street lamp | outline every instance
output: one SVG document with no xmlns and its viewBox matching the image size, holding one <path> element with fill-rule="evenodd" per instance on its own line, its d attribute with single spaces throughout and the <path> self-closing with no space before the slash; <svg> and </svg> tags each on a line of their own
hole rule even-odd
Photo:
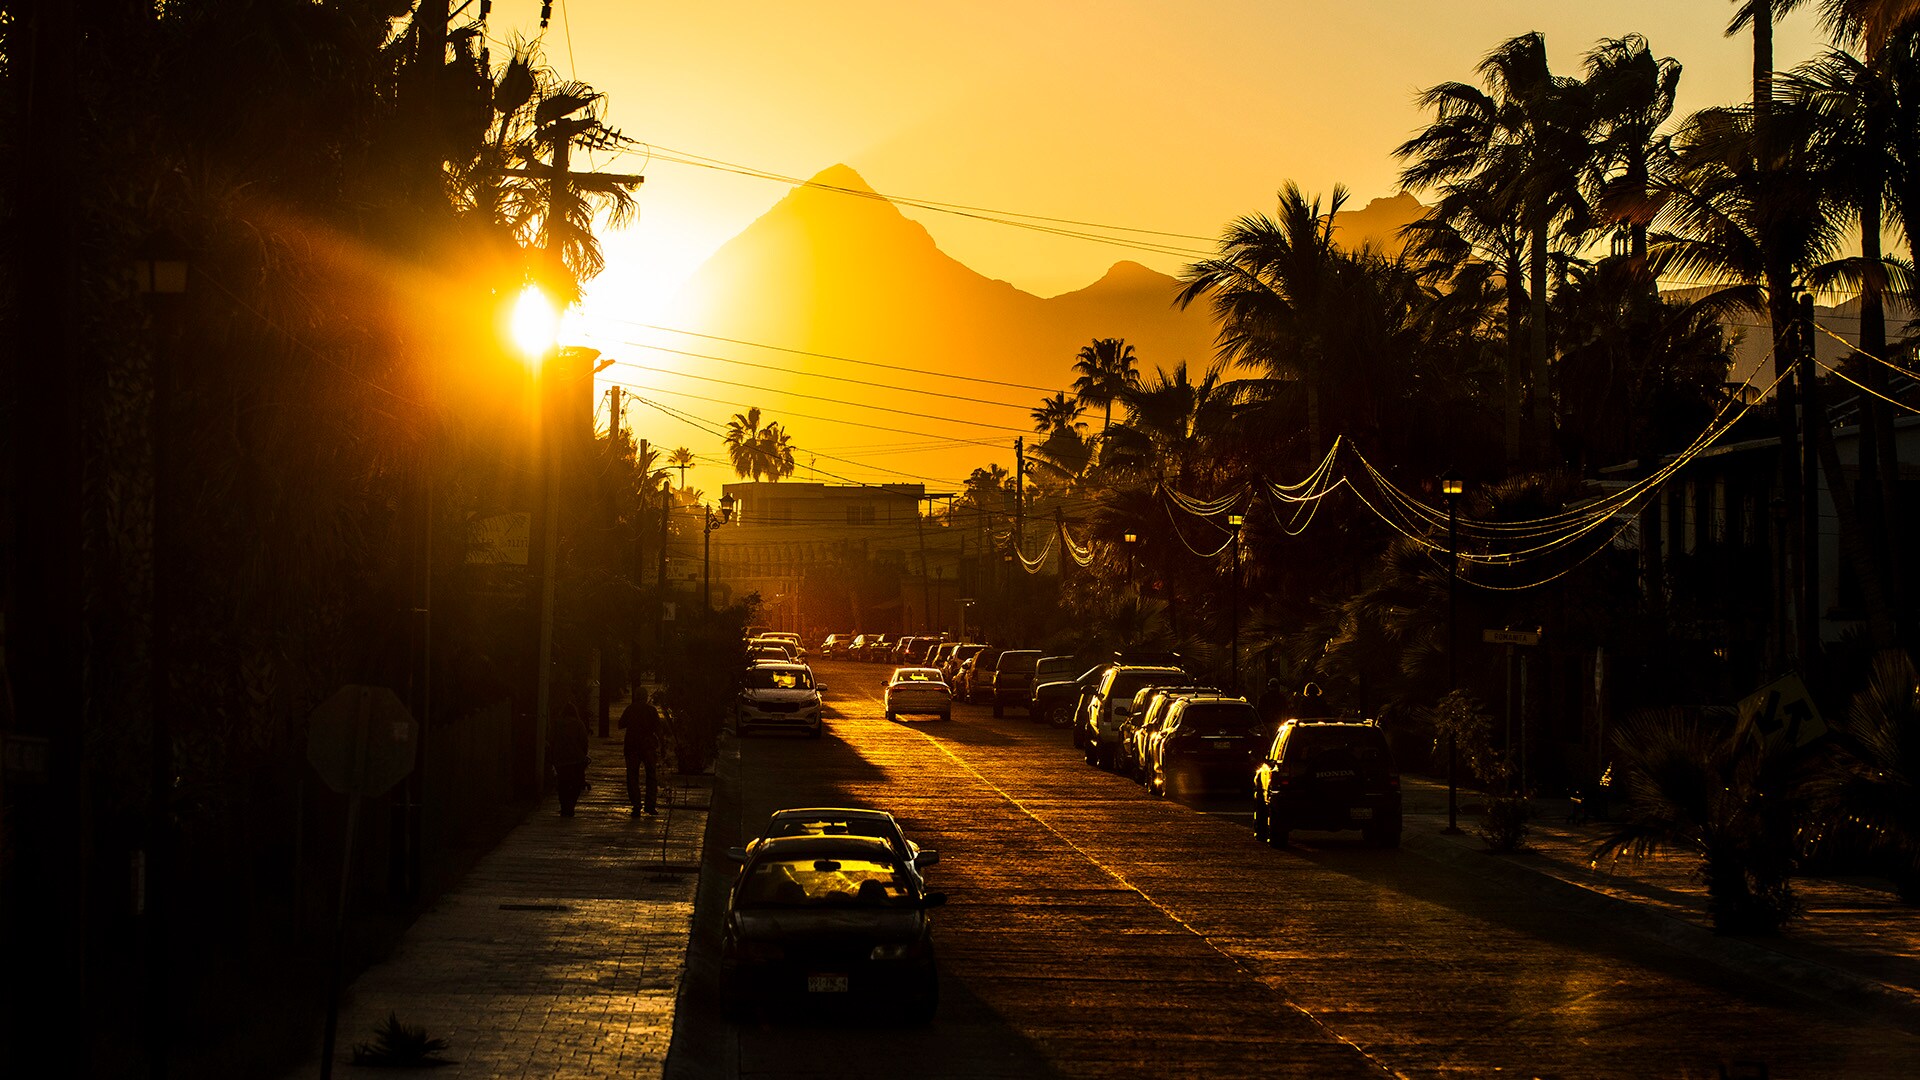
<svg viewBox="0 0 1920 1080">
<path fill-rule="evenodd" d="M 1457 687 L 1457 501 L 1463 490 L 1463 479 L 1451 469 L 1441 477 L 1441 493 L 1446 502 L 1448 514 L 1448 622 L 1447 645 L 1448 683 L 1450 694 Z M 1444 831 L 1451 834 L 1460 832 L 1457 822 L 1457 737 L 1451 729 L 1448 738 L 1448 825 Z"/>
<path fill-rule="evenodd" d="M 1133 565 L 1134 555 L 1134 546 L 1138 541 L 1138 535 L 1130 531 L 1123 534 L 1123 541 L 1126 546 L 1127 560 L 1127 582 L 1129 591 L 1132 592 L 1134 588 Z"/>
<path fill-rule="evenodd" d="M 1232 544 L 1231 639 L 1230 670 L 1230 691 L 1237 695 L 1239 691 L 1239 612 L 1240 590 L 1240 539 L 1244 517 L 1240 514 L 1232 514 L 1227 518 L 1233 533 Z"/>
<path fill-rule="evenodd" d="M 720 503 L 720 511 L 717 516 L 703 503 L 702 508 L 704 515 L 703 560 L 703 572 L 702 589 L 703 611 L 706 615 L 711 615 L 710 588 L 711 548 L 711 534 L 714 529 L 729 522 L 733 513 L 735 498 L 731 493 L 723 494 Z"/>
</svg>

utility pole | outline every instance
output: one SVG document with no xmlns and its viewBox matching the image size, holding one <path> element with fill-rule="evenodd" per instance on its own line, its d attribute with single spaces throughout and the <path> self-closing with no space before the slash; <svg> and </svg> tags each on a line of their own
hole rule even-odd
<svg viewBox="0 0 1920 1080">
<path fill-rule="evenodd" d="M 919 550 L 922 566 L 923 598 L 923 631 L 930 632 L 932 615 L 930 576 L 924 527 L 924 517 L 918 512 L 918 500 L 916 500 L 916 525 L 919 542 Z M 928 498 L 923 492 L 922 498 Z M 929 504 L 931 508 L 931 498 Z"/>
<path fill-rule="evenodd" d="M 1800 668 L 1810 676 L 1816 668 L 1820 647 L 1820 536 L 1819 463 L 1813 403 L 1818 399 L 1818 391 L 1811 295 L 1803 296 L 1794 306 L 1795 318 L 1789 340 L 1793 341 L 1799 397 L 1800 426 L 1801 556 L 1802 589 L 1798 623 Z"/>
<path fill-rule="evenodd" d="M 633 527 L 635 544 L 632 579 L 633 587 L 637 591 L 641 588 L 647 564 L 644 539 L 647 522 L 647 505 L 650 493 L 649 443 L 646 438 L 638 440 L 636 456 L 637 490 Z M 630 665 L 630 680 L 635 696 L 639 693 L 643 653 L 640 633 L 635 629 L 629 643 Z"/>
<path fill-rule="evenodd" d="M 1025 472 L 1024 437 L 1016 437 L 1015 534 L 1015 549 L 1024 559 L 1024 478 Z"/>
</svg>

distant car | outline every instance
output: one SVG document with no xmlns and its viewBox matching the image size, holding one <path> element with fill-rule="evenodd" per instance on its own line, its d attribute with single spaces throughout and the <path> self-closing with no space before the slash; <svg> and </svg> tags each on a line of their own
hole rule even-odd
<svg viewBox="0 0 1920 1080">
<path fill-rule="evenodd" d="M 1073 706 L 1079 695 L 1079 677 L 1095 669 L 1088 669 L 1073 655 L 1043 657 L 1036 668 L 1033 685 L 1029 693 L 1029 716 L 1057 727 L 1067 726 L 1071 719 Z"/>
<path fill-rule="evenodd" d="M 747 651 L 747 660 L 749 665 L 764 662 L 793 663 L 795 659 L 789 650 L 782 645 L 769 643 L 750 647 Z"/>
<path fill-rule="evenodd" d="M 945 678 L 944 672 L 947 659 L 964 644 L 956 641 L 944 641 L 936 648 L 925 666 L 940 669 L 943 673 L 942 677 Z"/>
<path fill-rule="evenodd" d="M 748 641 L 748 650 L 775 649 L 783 650 L 785 656 L 791 661 L 798 662 L 802 659 L 802 651 L 797 644 L 783 636 L 762 635 Z"/>
<path fill-rule="evenodd" d="M 960 663 L 953 682 L 956 697 L 970 704 L 980 703 L 980 695 L 992 670 L 992 664 L 997 657 L 998 651 L 990 647 L 984 647 Z"/>
<path fill-rule="evenodd" d="M 822 731 L 822 690 L 814 683 L 811 670 L 805 664 L 761 662 L 747 669 L 743 681 L 743 687 L 735 704 L 736 731 L 745 736 L 753 728 L 799 730 L 817 739 Z"/>
<path fill-rule="evenodd" d="M 1255 835 L 1277 846 L 1285 846 L 1294 829 L 1331 830 L 1360 829 L 1368 843 L 1390 847 L 1399 845 L 1403 826 L 1403 808 L 1399 774 L 1383 731 L 1373 721 L 1289 720 L 1283 723 L 1255 767 L 1253 778 Z"/>
<path fill-rule="evenodd" d="M 1121 723 L 1117 743 L 1115 772 L 1147 783 L 1151 763 L 1150 744 L 1166 716 L 1167 707 L 1175 697 L 1212 689 L 1190 684 L 1170 686 L 1150 686 L 1138 692 L 1131 714 Z"/>
<path fill-rule="evenodd" d="M 929 910 L 945 903 L 944 893 L 926 893 L 886 841 L 846 834 L 772 838 L 753 845 L 731 888 L 721 944 L 721 983 L 728 1010 L 739 1016 L 764 1003 L 796 999 L 826 1003 L 857 999 L 868 1005 L 900 1009 L 911 1021 L 931 1021 L 938 1004 L 938 981 Z"/>
<path fill-rule="evenodd" d="M 937 669 L 929 667 L 902 667 L 894 670 L 890 676 L 884 699 L 886 720 L 892 721 L 900 714 L 933 714 L 944 720 L 952 720 L 952 694 Z"/>
<path fill-rule="evenodd" d="M 871 662 L 875 651 L 880 648 L 885 636 L 881 634 L 863 634 L 856 638 L 851 658 L 863 662 Z"/>
<path fill-rule="evenodd" d="M 828 835 L 848 835 L 883 839 L 924 885 L 924 870 L 938 863 L 938 851 L 922 848 L 907 837 L 903 829 L 891 813 L 879 809 L 838 807 L 785 808 L 773 812 L 755 843 L 765 840 L 797 836 Z M 729 850 L 729 857 L 738 862 L 744 862 L 753 845 Z"/>
<path fill-rule="evenodd" d="M 842 657 L 846 656 L 854 639 L 854 635 L 831 633 L 823 640 L 819 652 L 822 657 Z"/>
<path fill-rule="evenodd" d="M 1254 706 L 1243 698 L 1207 693 L 1174 697 L 1165 707 L 1158 731 L 1151 744 L 1151 756 L 1147 765 L 1147 787 L 1155 794 L 1181 796 L 1228 794 L 1244 797 L 1249 788 L 1267 729 Z"/>
<path fill-rule="evenodd" d="M 1113 665 L 1107 669 L 1094 693 L 1089 697 L 1080 721 L 1083 726 L 1083 746 L 1087 763 L 1103 768 L 1112 768 L 1115 762 L 1120 727 L 1131 715 L 1135 699 L 1140 690 L 1150 686 L 1187 684 L 1192 678 L 1178 667 Z"/>
<path fill-rule="evenodd" d="M 802 659 L 807 655 L 807 651 L 802 644 L 799 634 L 790 632 L 765 632 L 759 638 L 770 639 L 785 642 L 792 647 L 796 659 Z"/>
<path fill-rule="evenodd" d="M 1036 667 L 1042 655 L 1039 650 L 1008 650 L 1000 653 L 996 660 L 988 693 L 994 717 L 1001 717 L 1008 706 L 1027 707 Z"/>
</svg>

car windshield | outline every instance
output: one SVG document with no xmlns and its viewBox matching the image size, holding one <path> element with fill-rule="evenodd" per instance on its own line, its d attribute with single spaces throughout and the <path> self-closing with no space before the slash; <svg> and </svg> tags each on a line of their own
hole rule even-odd
<svg viewBox="0 0 1920 1080">
<path fill-rule="evenodd" d="M 942 682 L 941 674 L 937 669 L 927 668 L 902 668 L 895 671 L 892 676 L 891 681 L 895 683 Z"/>
<path fill-rule="evenodd" d="M 870 837 L 884 840 L 896 847 L 896 829 L 891 823 L 883 819 L 868 817 L 851 817 L 793 818 L 777 818 L 770 822 L 767 835 L 771 838 L 806 836 L 841 836 L 846 835 Z"/>
<path fill-rule="evenodd" d="M 1176 671 L 1156 671 L 1152 672 L 1123 672 L 1116 675 L 1110 696 L 1110 701 L 1131 703 L 1142 688 L 1151 686 L 1170 685 L 1185 678 L 1184 673 Z"/>
<path fill-rule="evenodd" d="M 1389 755 L 1384 736 L 1378 729 L 1357 727 L 1327 728 L 1303 728 L 1294 731 L 1288 750 L 1289 755 L 1319 754 L 1337 751 L 1347 751 L 1363 764 L 1386 760 Z"/>
<path fill-rule="evenodd" d="M 742 907 L 777 906 L 878 906 L 901 902 L 912 897 L 909 883 L 892 863 L 851 857 L 804 859 L 771 859 L 755 863 L 740 886 L 739 899 Z"/>
<path fill-rule="evenodd" d="M 807 690 L 813 687 L 812 679 L 806 669 L 796 668 L 771 668 L 764 667 L 751 669 L 746 673 L 745 686 L 749 689 Z"/>
<path fill-rule="evenodd" d="M 1071 678 L 1075 665 L 1071 658 L 1062 660 L 1043 660 L 1036 668 L 1036 681 L 1064 681 Z"/>
</svg>

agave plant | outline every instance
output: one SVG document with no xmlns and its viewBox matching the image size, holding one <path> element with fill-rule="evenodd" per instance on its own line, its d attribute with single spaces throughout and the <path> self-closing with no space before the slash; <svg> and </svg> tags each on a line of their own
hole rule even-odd
<svg viewBox="0 0 1920 1080">
<path fill-rule="evenodd" d="M 1823 840 L 1861 849 L 1884 869 L 1908 904 L 1920 903 L 1920 678 L 1910 657 L 1905 652 L 1887 651 L 1876 656 L 1869 684 L 1855 695 L 1847 716 L 1833 724 L 1836 736 L 1826 769 L 1812 779 L 1810 792 Z"/>
<path fill-rule="evenodd" d="M 1796 867 L 1794 832 L 1800 783 L 1800 758 L 1789 744 L 1766 741 L 1753 732 L 1736 730 L 1729 720 L 1670 709 L 1641 713 L 1624 724 L 1614 739 L 1627 797 L 1626 820 L 1594 850 L 1595 860 L 1627 856 L 1638 859 L 1669 849 L 1698 856 L 1714 930 L 1724 934 L 1763 934 L 1776 932 L 1798 912 L 1790 881 Z"/>
</svg>

